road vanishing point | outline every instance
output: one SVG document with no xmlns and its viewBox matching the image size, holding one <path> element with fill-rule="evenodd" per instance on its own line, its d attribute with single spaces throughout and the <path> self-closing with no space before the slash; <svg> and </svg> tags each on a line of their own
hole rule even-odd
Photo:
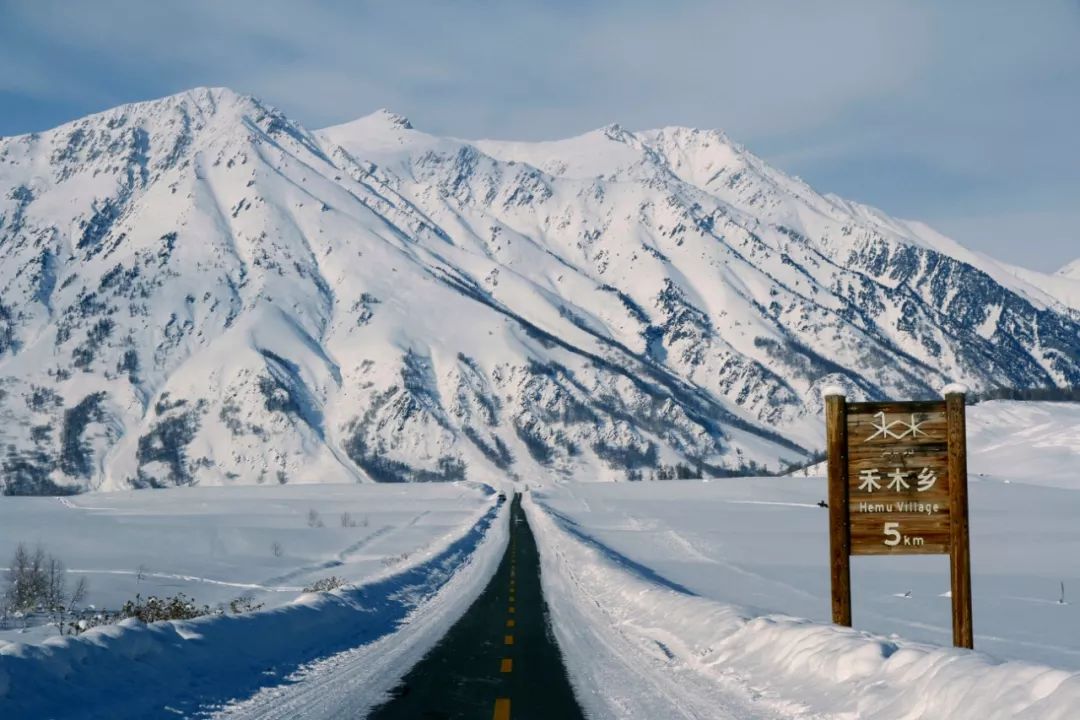
<svg viewBox="0 0 1080 720">
<path fill-rule="evenodd" d="M 493 578 L 477 600 L 430 653 L 409 672 L 394 692 L 392 699 L 369 714 L 371 720 L 581 720 L 585 718 L 573 694 L 558 645 L 549 626 L 541 587 L 539 553 L 521 505 L 520 495 L 515 495 L 510 509 L 510 537 L 507 550 Z"/>
</svg>

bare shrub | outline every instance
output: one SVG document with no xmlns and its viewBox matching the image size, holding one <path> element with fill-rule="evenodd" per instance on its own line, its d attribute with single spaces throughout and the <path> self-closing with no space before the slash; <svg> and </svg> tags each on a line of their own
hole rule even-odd
<svg viewBox="0 0 1080 720">
<path fill-rule="evenodd" d="M 282 557 L 284 553 L 284 549 L 280 542 L 274 541 L 271 545 L 271 550 L 274 557 L 278 558 Z"/>
<path fill-rule="evenodd" d="M 19 543 L 15 550 L 7 572 L 4 600 L 6 612 L 25 612 L 35 610 L 43 600 L 45 593 L 44 567 L 46 562 L 45 551 L 40 545 L 32 553 L 24 543 Z"/>
<path fill-rule="evenodd" d="M 349 512 L 343 512 L 340 517 L 340 521 L 341 527 L 345 528 L 352 527 L 357 527 L 357 521 L 353 518 Z"/>
<path fill-rule="evenodd" d="M 263 607 L 265 603 L 256 603 L 252 593 L 247 592 L 229 602 L 229 610 L 234 614 L 240 614 L 257 611 Z"/>
<path fill-rule="evenodd" d="M 384 557 L 381 561 L 385 568 L 402 563 L 409 559 L 410 554 L 407 550 L 397 555 Z"/>
<path fill-rule="evenodd" d="M 146 623 L 168 620 L 186 620 L 216 614 L 215 610 L 206 605 L 198 606 L 194 599 L 188 597 L 181 592 L 172 597 L 159 598 L 155 596 L 149 596 L 145 600 L 137 593 L 135 600 L 128 600 L 118 613 L 118 619 L 134 618 Z"/>
<path fill-rule="evenodd" d="M 308 586 L 304 588 L 304 592 L 328 592 L 344 585 L 345 581 L 335 576 L 320 579 L 315 581 Z"/>
<path fill-rule="evenodd" d="M 137 594 L 134 600 L 128 600 L 117 612 L 87 610 L 74 614 L 69 625 L 71 634 L 79 634 L 95 627 L 114 624 L 126 619 L 136 619 L 145 623 L 173 620 L 188 620 L 207 616 L 222 615 L 225 611 L 224 607 L 213 608 L 208 605 L 200 605 L 193 599 L 181 593 L 171 597 L 148 596 L 144 599 L 141 594 Z M 252 594 L 246 593 L 228 603 L 228 610 L 235 614 L 240 614 L 257 610 L 263 607 L 263 603 L 256 603 Z"/>
<path fill-rule="evenodd" d="M 310 509 L 307 516 L 307 523 L 310 528 L 320 528 L 324 527 L 324 523 L 318 511 L 314 509 Z"/>
<path fill-rule="evenodd" d="M 38 545 L 32 553 L 25 543 L 18 543 L 8 568 L 3 597 L 4 614 L 13 613 L 22 617 L 36 613 L 46 615 L 56 625 L 60 634 L 64 634 L 65 626 L 77 606 L 84 602 L 88 589 L 86 577 L 80 578 L 73 588 L 69 587 L 67 569 L 62 561 Z"/>
</svg>

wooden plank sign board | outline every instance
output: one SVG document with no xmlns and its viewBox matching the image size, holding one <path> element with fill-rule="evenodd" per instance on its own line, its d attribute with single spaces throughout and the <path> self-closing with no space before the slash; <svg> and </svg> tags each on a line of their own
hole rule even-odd
<svg viewBox="0 0 1080 720">
<path fill-rule="evenodd" d="M 851 626 L 850 555 L 949 554 L 951 568 L 954 644 L 963 647 L 973 647 L 968 528 L 965 406 L 962 392 L 949 391 L 944 401 L 847 403 L 841 394 L 826 394 L 833 622 Z"/>
<path fill-rule="evenodd" d="M 886 554 L 947 554 L 950 547 L 947 423 L 945 401 L 924 403 L 853 403 L 847 405 L 847 474 L 851 536 L 851 555 Z"/>
</svg>

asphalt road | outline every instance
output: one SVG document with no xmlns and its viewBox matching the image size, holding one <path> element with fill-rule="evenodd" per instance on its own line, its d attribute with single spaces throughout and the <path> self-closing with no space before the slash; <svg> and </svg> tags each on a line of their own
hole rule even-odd
<svg viewBox="0 0 1080 720">
<path fill-rule="evenodd" d="M 511 532 L 509 546 L 496 574 L 479 598 L 434 649 L 404 677 L 392 700 L 370 713 L 370 720 L 576 720 L 584 718 L 572 692 L 557 644 L 547 623 L 545 602 L 541 591 L 539 558 L 536 544 L 520 504 L 520 496 L 515 496 L 511 506 Z"/>
</svg>

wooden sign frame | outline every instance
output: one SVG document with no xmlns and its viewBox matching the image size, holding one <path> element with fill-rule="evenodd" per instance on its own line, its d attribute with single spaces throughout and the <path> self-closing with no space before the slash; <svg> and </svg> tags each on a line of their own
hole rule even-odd
<svg viewBox="0 0 1080 720">
<path fill-rule="evenodd" d="M 956 647 L 973 648 L 973 640 L 966 445 L 965 393 L 947 388 L 944 401 L 924 402 L 850 403 L 839 392 L 826 394 L 826 414 L 832 610 L 833 623 L 846 626 L 852 625 L 850 567 L 851 555 L 950 554 L 953 642 Z M 854 489 L 858 498 L 853 512 L 851 496 Z M 918 535 L 908 535 L 903 530 L 912 528 Z"/>
</svg>

